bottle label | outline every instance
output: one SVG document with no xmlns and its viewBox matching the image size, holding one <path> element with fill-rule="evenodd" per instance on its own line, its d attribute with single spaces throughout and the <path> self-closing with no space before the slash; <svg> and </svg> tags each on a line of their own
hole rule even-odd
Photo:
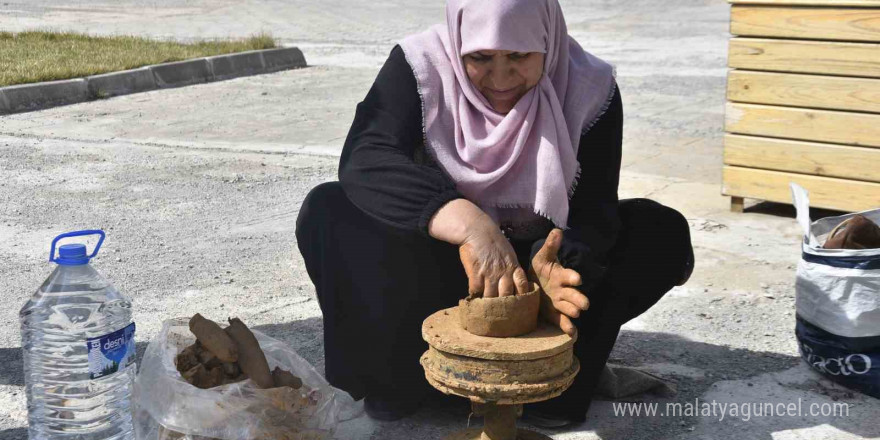
<svg viewBox="0 0 880 440">
<path fill-rule="evenodd" d="M 122 369 L 124 369 L 134 363 L 136 353 L 134 336 L 136 324 L 132 323 L 124 328 L 100 337 L 92 338 L 87 340 L 90 379 L 95 379 L 111 375 Z"/>
</svg>

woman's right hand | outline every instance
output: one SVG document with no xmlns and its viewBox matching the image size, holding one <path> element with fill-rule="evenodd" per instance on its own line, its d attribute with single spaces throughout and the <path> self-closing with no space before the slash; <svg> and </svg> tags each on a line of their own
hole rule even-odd
<svg viewBox="0 0 880 440">
<path fill-rule="evenodd" d="M 493 297 L 527 293 L 529 285 L 525 271 L 519 265 L 514 249 L 490 216 L 469 200 L 462 198 L 449 201 L 433 215 L 428 225 L 429 233 L 432 237 L 458 246 L 461 260 L 469 282 L 469 294 L 473 296 Z"/>
<path fill-rule="evenodd" d="M 469 295 L 474 296 L 481 296 L 485 298 L 528 293 L 528 280 L 524 270 L 519 266 L 516 254 L 512 246 L 495 223 L 489 220 L 487 224 L 480 224 L 470 232 L 465 240 L 459 247 L 460 258 L 469 281 Z"/>
</svg>

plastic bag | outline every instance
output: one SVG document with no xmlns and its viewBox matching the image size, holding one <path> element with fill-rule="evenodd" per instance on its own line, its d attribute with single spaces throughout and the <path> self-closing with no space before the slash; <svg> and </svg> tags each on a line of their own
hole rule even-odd
<svg viewBox="0 0 880 440">
<path fill-rule="evenodd" d="M 791 187 L 799 223 L 804 231 L 804 241 L 795 285 L 797 314 L 796 333 L 802 358 L 814 369 L 831 380 L 880 399 L 880 249 L 823 249 L 822 245 L 829 234 L 838 224 L 855 214 L 824 218 L 812 223 L 810 219 L 808 193 L 801 187 L 792 182 Z M 859 213 L 880 224 L 880 208 Z"/>
<path fill-rule="evenodd" d="M 194 343 L 196 338 L 189 331 L 187 317 L 164 321 L 161 332 L 150 343 L 145 354 L 135 383 L 134 402 L 136 437 L 140 440 L 192 439 L 211 438 L 233 440 L 257 439 L 300 440 L 321 440 L 331 438 L 338 423 L 360 415 L 362 404 L 353 400 L 348 394 L 331 386 L 310 364 L 282 342 L 252 330 L 265 354 L 271 370 L 277 366 L 289 371 L 303 380 L 303 387 L 297 390 L 287 387 L 260 390 L 251 380 L 205 389 L 200 389 L 186 382 L 175 367 L 174 358 L 186 347 Z"/>
</svg>

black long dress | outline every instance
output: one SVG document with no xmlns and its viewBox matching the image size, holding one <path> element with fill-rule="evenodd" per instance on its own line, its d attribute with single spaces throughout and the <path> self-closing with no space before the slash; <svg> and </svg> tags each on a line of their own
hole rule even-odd
<svg viewBox="0 0 880 440">
<path fill-rule="evenodd" d="M 421 339 L 420 324 L 431 313 L 454 305 L 467 294 L 467 280 L 456 246 L 434 239 L 428 233 L 428 221 L 444 203 L 463 196 L 436 163 L 424 154 L 421 105 L 415 78 L 400 48 L 395 46 L 364 101 L 359 104 L 340 159 L 339 182 L 328 182 L 315 187 L 304 200 L 297 220 L 296 237 L 310 277 L 315 286 L 324 319 L 325 372 L 330 383 L 358 398 L 369 395 L 385 398 L 421 396 L 429 389 L 418 359 L 428 346 Z M 646 199 L 617 200 L 620 164 L 623 111 L 617 89 L 606 111 L 581 137 L 577 159 L 581 166 L 581 178 L 569 201 L 570 213 L 559 257 L 563 266 L 577 270 L 585 281 L 581 289 L 590 300 L 591 308 L 573 321 L 580 331 L 574 350 L 582 368 L 573 385 L 561 396 L 544 405 L 575 420 L 583 420 L 599 377 L 623 323 L 644 312 L 675 285 L 686 279 L 694 263 L 687 222 L 677 211 Z M 542 246 L 543 240 L 511 240 L 522 266 L 527 267 L 532 255 Z"/>
</svg>

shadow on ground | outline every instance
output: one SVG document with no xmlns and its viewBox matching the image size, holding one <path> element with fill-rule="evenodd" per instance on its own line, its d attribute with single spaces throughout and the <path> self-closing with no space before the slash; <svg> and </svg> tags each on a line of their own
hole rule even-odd
<svg viewBox="0 0 880 440">
<path fill-rule="evenodd" d="M 713 389 L 719 381 L 743 381 L 742 385 L 769 399 L 780 396 L 763 395 L 763 384 L 755 380 L 755 389 L 750 385 L 752 378 L 770 373 L 779 373 L 801 366 L 800 357 L 777 353 L 742 349 L 693 341 L 674 334 L 633 331 L 622 331 L 612 356 L 612 362 L 633 366 L 645 366 L 653 364 L 673 364 L 687 371 L 699 371 L 698 375 L 669 373 L 662 376 L 675 385 L 679 393 L 669 399 L 647 394 L 621 400 L 635 402 L 690 402 Z M 636 419 L 624 422 L 610 412 L 610 405 L 599 397 L 585 424 L 573 428 L 573 431 L 582 430 L 602 439 L 649 439 L 677 437 L 688 438 L 688 430 L 699 422 L 699 417 L 661 417 Z M 378 424 L 365 438 L 405 438 L 405 430 L 434 425 L 432 432 L 426 439 L 441 438 L 454 430 L 465 426 L 469 410 L 464 398 L 433 399 L 413 417 L 393 423 Z M 258 326 L 257 329 L 291 345 L 316 367 L 323 364 L 322 322 L 318 317 L 290 323 Z M 829 424 L 841 430 L 868 438 L 880 436 L 880 426 L 846 422 L 845 418 L 834 421 L 790 417 L 777 419 L 767 424 L 754 423 L 748 428 L 749 439 L 770 440 L 776 432 Z M 790 385 L 778 384 L 786 392 L 816 392 L 828 396 L 816 375 L 815 380 Z M 549 435 L 560 434 L 568 431 L 544 431 Z"/>
<path fill-rule="evenodd" d="M 253 328 L 271 337 L 282 341 L 287 344 L 319 371 L 323 375 L 324 358 L 323 351 L 323 324 L 321 318 L 315 317 L 282 324 L 270 324 L 254 326 Z"/>
<path fill-rule="evenodd" d="M 22 349 L 19 347 L 5 348 L 0 349 L 0 385 L 11 385 L 24 386 L 23 371 L 23 364 Z"/>
<path fill-rule="evenodd" d="M 28 432 L 27 428 L 14 428 L 12 429 L 4 430 L 0 431 L 0 440 L 28 440 Z"/>
<path fill-rule="evenodd" d="M 675 384 L 678 392 L 674 397 L 666 398 L 644 395 L 621 399 L 625 402 L 657 402 L 661 412 L 667 403 L 693 403 L 695 398 L 711 398 L 719 403 L 790 404 L 803 399 L 804 404 L 816 402 L 837 402 L 850 404 L 850 415 L 841 417 L 820 417 L 756 416 L 745 422 L 733 416 L 721 421 L 713 416 L 676 417 L 616 416 L 613 411 L 613 403 L 605 402 L 594 405 L 582 430 L 592 430 L 601 439 L 705 438 L 721 439 L 747 438 L 758 440 L 771 440 L 782 431 L 792 431 L 829 425 L 842 431 L 866 438 L 877 438 L 880 434 L 880 424 L 868 423 L 874 400 L 823 379 L 802 362 L 798 356 L 736 348 L 693 341 L 674 334 L 633 331 L 622 331 L 611 357 L 611 362 L 638 367 L 660 364 L 681 366 L 686 374 L 664 373 L 663 378 Z M 699 424 L 704 432 L 689 433 Z M 706 430 L 713 433 L 710 437 L 704 437 Z"/>
<path fill-rule="evenodd" d="M 743 212 L 750 213 L 757 213 L 770 215 L 787 218 L 796 218 L 796 210 L 793 205 L 773 202 L 762 201 L 752 206 L 745 208 Z M 833 210 L 820 208 L 810 208 L 810 217 L 812 221 L 827 217 L 838 216 L 848 214 L 847 212 Z"/>
<path fill-rule="evenodd" d="M 612 356 L 612 362 L 633 366 L 664 364 L 682 367 L 683 375 L 673 371 L 662 375 L 666 380 L 675 384 L 679 394 L 668 399 L 646 394 L 623 399 L 630 402 L 658 402 L 662 406 L 667 402 L 690 402 L 717 387 L 719 381 L 743 381 L 743 387 L 751 387 L 750 383 L 762 374 L 784 372 L 801 364 L 799 357 L 769 352 L 754 351 L 693 341 L 673 334 L 622 330 Z M 687 428 L 700 424 L 700 417 L 616 417 L 611 411 L 611 404 L 600 398 L 594 403 L 586 423 L 564 431 L 544 431 L 550 435 L 577 431 L 603 439 L 689 438 Z M 435 425 L 424 440 L 439 439 L 466 422 L 468 408 L 463 398 L 434 399 L 414 416 L 399 422 L 374 424 L 364 438 L 404 438 L 406 430 Z M 288 344 L 319 370 L 323 372 L 323 327 L 320 317 L 286 323 L 255 326 L 257 330 Z M 828 423 L 841 430 L 868 438 L 880 436 L 880 426 L 873 424 L 840 422 L 791 417 L 760 423 L 747 424 L 749 439 L 769 440 L 779 431 L 806 428 Z M 21 348 L 0 349 L 0 354 L 6 361 L 0 364 L 0 385 L 22 385 Z M 808 380 L 804 383 L 788 384 L 777 382 L 772 385 L 786 392 L 816 392 L 828 396 L 817 377 L 815 382 Z M 27 432 L 24 427 L 0 431 L 1 439 L 27 438 Z M 752 388 L 752 395 L 769 398 L 781 396 L 763 395 L 763 388 Z M 138 343 L 138 361 L 142 356 L 147 343 Z"/>
<path fill-rule="evenodd" d="M 667 363 L 701 370 L 709 383 L 719 380 L 738 380 L 765 373 L 784 370 L 796 366 L 800 361 L 800 357 L 770 352 L 757 351 L 693 341 L 674 334 L 622 330 L 611 356 L 612 362 L 633 366 L 662 363 Z"/>
</svg>

